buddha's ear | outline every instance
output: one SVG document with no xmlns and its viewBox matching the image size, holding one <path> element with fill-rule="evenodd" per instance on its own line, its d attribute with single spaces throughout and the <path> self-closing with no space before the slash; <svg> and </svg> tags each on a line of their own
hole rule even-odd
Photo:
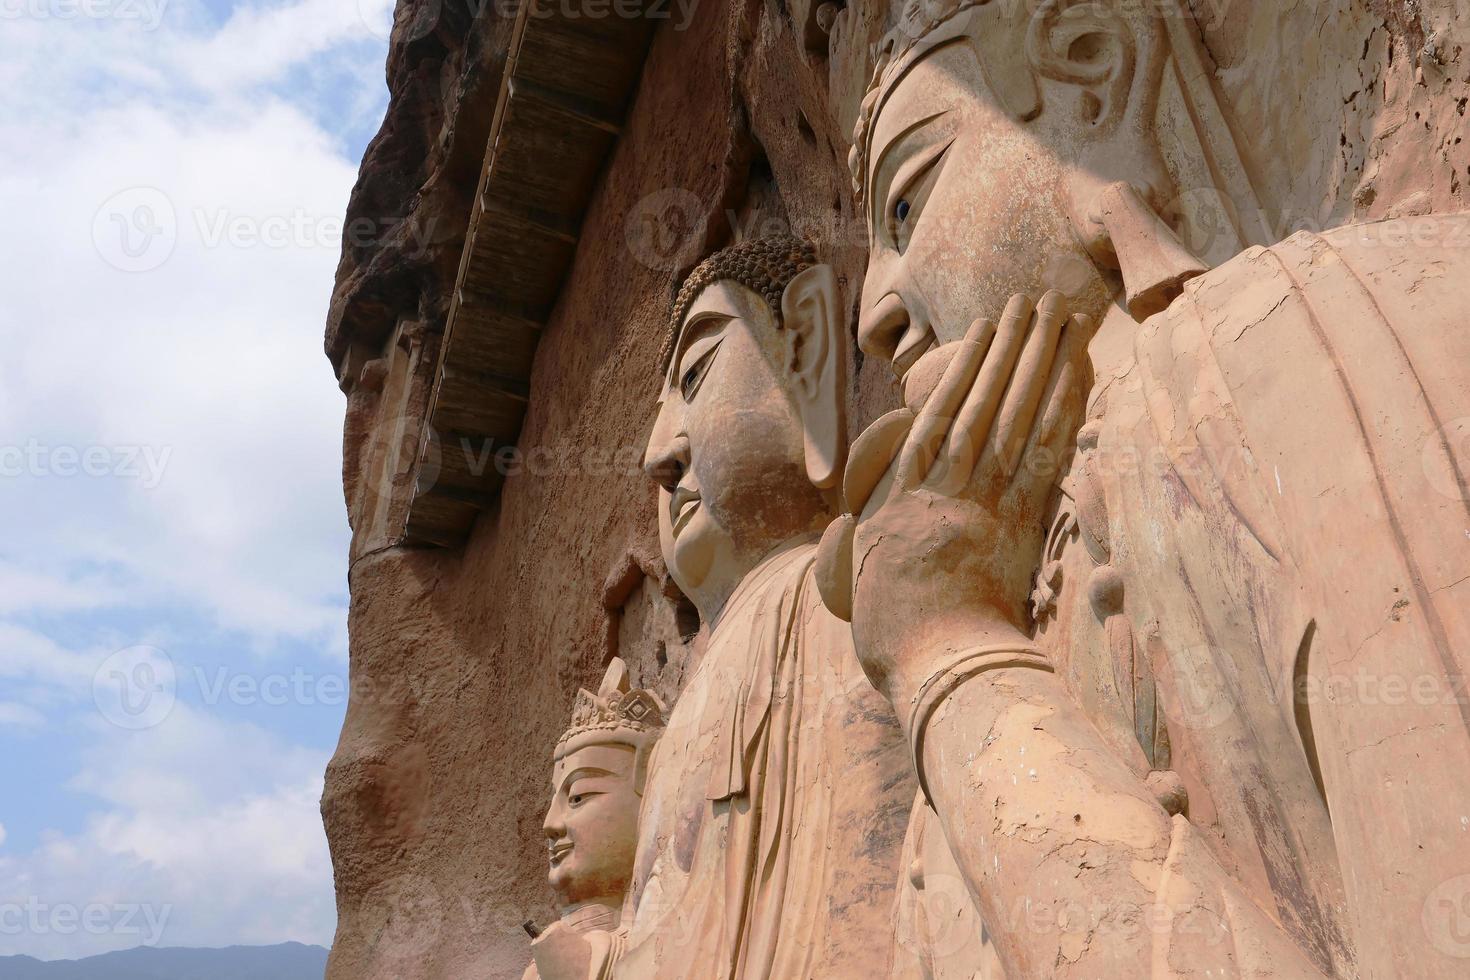
<svg viewBox="0 0 1470 980">
<path fill-rule="evenodd" d="M 1121 272 L 1128 310 L 1140 321 L 1166 308 L 1181 291 L 1183 283 L 1208 268 L 1183 245 L 1175 229 L 1173 182 L 1160 151 L 1156 125 L 1162 77 L 1170 45 L 1169 33 L 1158 11 L 1119 0 L 1043 0 L 1029 24 L 1026 43 L 1027 56 L 1037 74 L 1050 82 L 1049 97 L 1056 99 L 1065 114 L 1070 103 L 1074 115 L 1062 119 L 1078 157 L 1064 185 L 1074 230 L 1097 265 Z"/>
<path fill-rule="evenodd" d="M 806 468 L 811 482 L 820 489 L 834 488 L 841 482 L 847 447 L 846 412 L 847 360 L 847 338 L 835 274 L 829 265 L 817 265 L 798 274 L 787 286 L 782 297 L 786 364 L 804 431 Z"/>
</svg>

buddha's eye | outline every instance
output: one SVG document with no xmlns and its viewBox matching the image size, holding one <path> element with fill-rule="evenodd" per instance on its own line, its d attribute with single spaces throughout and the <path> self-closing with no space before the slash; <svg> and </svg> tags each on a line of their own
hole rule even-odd
<svg viewBox="0 0 1470 980">
<path fill-rule="evenodd" d="M 699 354 L 680 376 L 679 387 L 681 396 L 686 403 L 691 400 L 707 373 L 719 346 L 718 341 Z"/>
<path fill-rule="evenodd" d="M 953 143 L 953 138 L 937 143 L 913 156 L 900 170 L 894 179 L 886 221 L 886 234 L 887 244 L 901 253 L 906 250 L 911 236 L 922 216 L 926 202 L 937 181 L 949 148 Z"/>
<path fill-rule="evenodd" d="M 897 198 L 892 205 L 889 220 L 889 237 L 895 248 L 902 253 L 905 249 L 913 229 L 913 221 L 917 220 L 916 210 L 910 199 L 913 190 L 917 190 L 912 181 L 909 185 L 910 190 L 907 196 Z"/>
<path fill-rule="evenodd" d="M 572 794 L 569 798 L 569 803 L 574 807 L 580 806 L 591 794 L 579 793 L 577 794 Z"/>
</svg>

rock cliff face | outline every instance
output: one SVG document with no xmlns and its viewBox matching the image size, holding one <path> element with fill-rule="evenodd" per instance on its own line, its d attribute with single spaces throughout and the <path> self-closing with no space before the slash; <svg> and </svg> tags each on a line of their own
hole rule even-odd
<svg viewBox="0 0 1470 980">
<path fill-rule="evenodd" d="M 400 0 L 388 62 L 391 104 L 353 193 L 325 342 L 347 396 L 343 481 L 354 530 L 350 617 L 352 698 L 321 803 L 335 867 L 339 923 L 328 972 L 333 978 L 518 977 L 528 960 L 523 922 L 550 918 L 540 831 L 552 747 L 577 687 L 593 683 L 614 653 L 629 659 L 637 682 L 672 698 L 700 643 L 698 618 L 672 587 L 658 557 L 653 488 L 636 465 L 653 419 L 658 354 L 669 300 L 680 275 L 712 247 L 787 227 L 816 239 L 855 303 L 867 251 L 846 165 L 849 136 L 871 71 L 871 46 L 893 20 L 898 3 L 724 0 L 664 6 L 631 108 L 584 218 L 574 262 L 537 347 L 520 447 L 528 455 L 460 548 L 412 547 L 402 537 L 424 415 L 514 26 L 514 5 L 467 0 Z M 1363 218 L 1466 209 L 1470 169 L 1464 115 L 1470 95 L 1470 29 L 1452 1 L 1332 0 L 1302 5 L 1190 0 L 1248 168 L 1277 236 Z M 897 403 L 885 365 L 861 364 L 851 398 L 858 426 Z"/>
</svg>

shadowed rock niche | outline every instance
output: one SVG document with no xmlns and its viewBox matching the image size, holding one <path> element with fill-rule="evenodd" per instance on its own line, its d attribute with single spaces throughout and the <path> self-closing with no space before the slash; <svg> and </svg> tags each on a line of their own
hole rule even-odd
<svg viewBox="0 0 1470 980">
<path fill-rule="evenodd" d="M 1462 977 L 1470 967 L 1470 711 L 1464 696 L 1470 646 L 1470 294 L 1469 9 L 1453 0 L 1232 3 L 1209 0 L 982 0 L 494 5 L 401 0 L 389 52 L 389 117 L 368 152 L 348 213 L 396 230 L 343 248 L 326 341 L 346 402 L 343 485 L 352 528 L 351 701 L 322 796 L 340 913 L 328 974 L 336 978 L 791 980 L 802 978 Z"/>
<path fill-rule="evenodd" d="M 686 674 L 696 665 L 701 628 L 698 610 L 659 567 L 661 563 L 650 562 L 648 571 L 631 556 L 611 580 L 603 596 L 608 615 L 609 658 L 620 657 L 626 663 L 633 686 L 654 692 L 667 704 L 674 703 Z"/>
</svg>

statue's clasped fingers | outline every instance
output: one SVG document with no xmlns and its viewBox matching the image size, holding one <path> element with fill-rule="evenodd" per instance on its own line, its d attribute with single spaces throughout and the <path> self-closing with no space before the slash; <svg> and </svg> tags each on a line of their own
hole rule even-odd
<svg viewBox="0 0 1470 980">
<path fill-rule="evenodd" d="M 954 416 L 942 448 L 940 457 L 927 482 L 929 489 L 947 496 L 956 495 L 970 484 L 989 444 L 994 440 L 1007 438 L 1006 423 L 1014 420 L 1017 410 L 1007 396 L 1015 391 L 1018 363 L 1023 367 L 1047 353 L 1044 343 L 1036 343 L 1033 337 L 1050 329 L 1057 312 L 1039 314 L 1029 297 L 1019 293 L 1010 300 L 979 372 Z M 1049 293 L 1047 310 L 1060 309 L 1060 293 L 1054 297 Z M 1045 381 L 1044 367 L 1039 388 Z"/>
<path fill-rule="evenodd" d="M 1049 386 L 1059 345 L 1068 317 L 1064 296 L 1053 289 L 1044 296 L 1037 308 L 1035 319 L 1020 358 L 1009 380 L 997 418 L 977 465 L 979 472 L 995 481 L 1007 480 L 1017 472 L 1023 461 L 1023 455 L 1033 447 L 1029 440 L 1035 418 Z"/>
<path fill-rule="evenodd" d="M 1090 370 L 1088 347 L 1096 326 L 1088 316 L 1073 315 L 1063 329 L 1047 386 L 1026 447 L 1037 456 L 1034 460 L 1022 460 L 1029 470 L 1036 472 L 1042 467 L 1047 467 L 1049 472 L 1038 474 L 1055 478 L 1063 458 L 1074 441 L 1085 411 L 1086 394 L 1090 386 Z"/>
<path fill-rule="evenodd" d="M 904 446 L 895 476 L 896 486 L 903 491 L 911 491 L 921 486 L 929 475 L 950 432 L 957 412 L 972 389 L 997 335 L 997 326 L 989 320 L 977 319 L 972 324 L 946 368 L 938 385 L 919 411 Z"/>
</svg>

